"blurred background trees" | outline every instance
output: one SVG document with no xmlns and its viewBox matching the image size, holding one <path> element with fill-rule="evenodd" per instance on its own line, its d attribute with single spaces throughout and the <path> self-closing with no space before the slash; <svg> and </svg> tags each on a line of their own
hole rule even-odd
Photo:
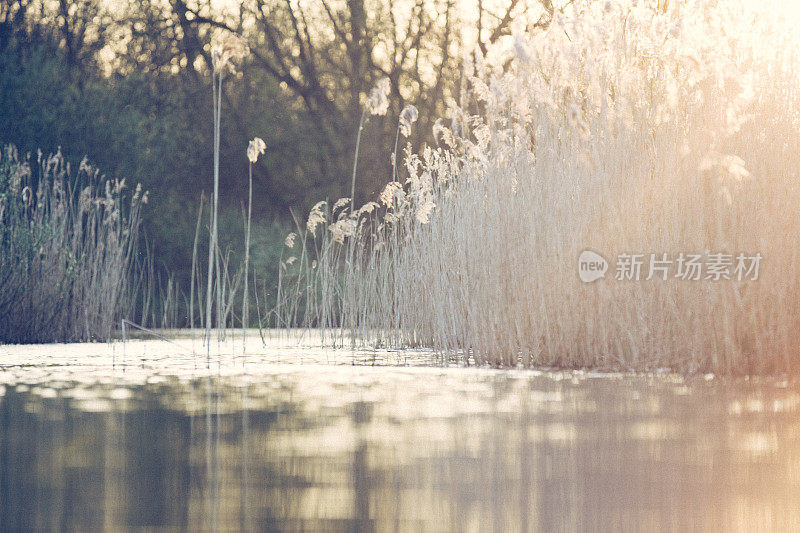
<svg viewBox="0 0 800 533">
<path fill-rule="evenodd" d="M 356 202 L 372 199 L 391 177 L 391 152 L 399 112 L 407 103 L 417 106 L 420 118 L 409 140 L 415 148 L 432 141 L 431 125 L 445 113 L 447 98 L 457 98 L 464 59 L 490 53 L 489 48 L 508 35 L 549 21 L 555 11 L 550 0 L 477 0 L 468 6 L 456 0 L 249 0 L 243 3 L 195 0 L 0 0 L 0 143 L 16 143 L 21 153 L 61 150 L 74 165 L 85 155 L 106 174 L 142 183 L 151 193 L 144 229 L 157 266 L 172 271 L 183 286 L 187 287 L 197 209 L 201 191 L 209 192 L 212 184 L 211 42 L 220 32 L 234 31 L 246 37 L 252 53 L 225 83 L 221 130 L 221 235 L 234 254 L 242 252 L 241 206 L 247 192 L 246 142 L 256 135 L 266 140 L 267 152 L 254 168 L 254 257 L 267 281 L 274 276 L 283 228 L 290 224 L 292 209 L 301 219 L 309 206 L 321 199 L 348 196 L 355 139 L 363 100 L 378 78 L 389 77 L 391 107 L 386 117 L 372 117 L 366 124 L 360 155 Z"/>
</svg>

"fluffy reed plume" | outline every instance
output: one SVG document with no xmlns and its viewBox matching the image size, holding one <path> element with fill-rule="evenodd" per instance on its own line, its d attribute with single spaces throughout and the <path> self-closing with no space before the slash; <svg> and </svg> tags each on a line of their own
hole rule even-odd
<svg viewBox="0 0 800 533">
<path fill-rule="evenodd" d="M 212 322 L 212 313 L 213 301 L 216 300 L 216 309 L 217 329 L 223 324 L 222 319 L 224 310 L 223 293 L 223 283 L 224 279 L 221 275 L 219 262 L 218 237 L 219 170 L 220 134 L 220 126 L 223 76 L 226 70 L 233 70 L 236 61 L 240 61 L 250 52 L 245 40 L 231 32 L 226 32 L 212 46 L 212 52 L 213 74 L 212 78 L 214 129 L 214 188 L 212 206 L 212 217 L 209 238 L 209 255 L 207 277 L 206 306 L 206 342 L 210 343 Z M 213 289 L 216 284 L 216 299 L 212 297 Z"/>
<path fill-rule="evenodd" d="M 147 194 L 138 185 L 132 194 L 126 194 L 125 180 L 109 180 L 82 160 L 77 173 L 72 173 L 60 152 L 48 157 L 38 156 L 36 161 L 21 159 L 13 146 L 7 146 L 0 154 L 0 343 L 17 343 L 83 341 L 110 338 L 114 328 L 131 308 L 131 270 L 137 247 L 142 205 L 147 202 Z"/>
<path fill-rule="evenodd" d="M 260 137 L 256 137 L 248 143 L 248 147 L 246 152 L 248 160 L 252 164 L 257 163 L 258 157 L 264 153 L 266 149 L 266 144 Z"/>
<path fill-rule="evenodd" d="M 359 152 L 361 135 L 365 122 L 369 115 L 384 116 L 388 110 L 389 102 L 388 97 L 390 90 L 390 80 L 384 77 L 380 79 L 372 89 L 363 107 L 358 129 L 356 141 L 352 179 L 350 201 L 350 207 L 351 213 L 354 209 L 355 183 L 357 171 L 358 156 Z"/>
<path fill-rule="evenodd" d="M 249 54 L 249 47 L 245 39 L 233 32 L 225 32 L 212 46 L 212 62 L 213 68 L 216 73 L 220 73 L 226 69 L 234 71 L 236 64 Z"/>
<path fill-rule="evenodd" d="M 414 105 L 407 105 L 402 111 L 400 115 L 398 131 L 405 137 L 410 136 L 412 125 L 418 120 L 418 111 Z"/>
<path fill-rule="evenodd" d="M 404 153 L 407 178 L 387 184 L 380 198 L 385 209 L 335 213 L 318 204 L 300 238 L 304 255 L 286 273 L 278 315 L 286 324 L 325 327 L 329 342 L 428 346 L 475 364 L 610 368 L 646 370 L 665 367 L 685 372 L 758 373 L 800 370 L 796 347 L 800 338 L 800 254 L 794 236 L 800 233 L 800 133 L 796 118 L 800 113 L 798 31 L 780 19 L 780 3 L 758 6 L 733 1 L 671 3 L 666 12 L 639 1 L 577 4 L 543 30 L 515 39 L 508 72 L 483 64 L 460 101 L 434 129 L 439 148 Z M 699 254 L 710 261 L 715 252 L 763 256 L 758 280 L 700 278 L 695 282 L 676 277 L 675 265 L 667 278 L 616 281 L 614 264 L 620 254 L 640 253 L 657 257 Z M 604 279 L 584 284 L 577 275 L 577 257 L 586 248 L 602 253 L 612 266 Z"/>
<path fill-rule="evenodd" d="M 403 108 L 400 114 L 392 158 L 393 181 L 397 181 L 397 155 L 399 139 L 400 133 L 405 137 L 410 137 L 412 125 L 418 120 L 418 111 L 414 105 L 408 105 Z"/>
</svg>

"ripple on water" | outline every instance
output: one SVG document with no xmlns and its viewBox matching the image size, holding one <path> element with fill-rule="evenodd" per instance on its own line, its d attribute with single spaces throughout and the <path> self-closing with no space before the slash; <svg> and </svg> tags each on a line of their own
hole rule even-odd
<svg viewBox="0 0 800 533">
<path fill-rule="evenodd" d="M 372 529 L 453 530 L 517 530 L 534 523 L 544 530 L 579 529 L 623 530 L 716 527 L 727 530 L 793 529 L 800 521 L 800 384 L 791 380 L 741 380 L 702 376 L 690 379 L 665 373 L 646 375 L 585 371 L 509 370 L 441 365 L 436 353 L 420 351 L 328 349 L 310 337 L 268 340 L 251 334 L 245 355 L 238 335 L 207 350 L 199 340 L 178 336 L 171 342 L 136 339 L 123 343 L 0 347 L 0 406 L 11 416 L 1 417 L 4 452 L 14 460 L 4 505 L 20 507 L 14 516 L 31 517 L 30 530 L 57 516 L 75 517 L 71 529 L 95 529 L 98 523 L 112 529 L 201 529 L 213 519 L 221 529 L 333 530 Z M 15 499 L 14 494 L 30 494 L 31 483 L 50 499 Z M 63 499 L 65 479 L 82 491 Z"/>
</svg>

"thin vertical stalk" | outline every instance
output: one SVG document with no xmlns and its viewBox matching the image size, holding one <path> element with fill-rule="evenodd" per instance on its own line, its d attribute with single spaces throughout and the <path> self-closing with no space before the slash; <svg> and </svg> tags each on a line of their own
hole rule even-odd
<svg viewBox="0 0 800 533">
<path fill-rule="evenodd" d="M 249 185 L 248 204 L 247 221 L 245 243 L 244 286 L 242 320 L 243 350 L 246 351 L 246 329 L 249 325 L 249 293 L 248 289 L 249 271 L 250 240 L 251 230 L 252 201 L 253 185 L 253 165 L 251 161 L 249 168 Z"/>
<path fill-rule="evenodd" d="M 209 344 L 209 354 L 210 346 L 212 303 L 212 290 L 214 278 L 214 261 L 217 245 L 217 232 L 219 189 L 219 148 L 220 126 L 221 96 L 223 72 L 220 68 L 217 87 L 217 79 L 212 84 L 213 91 L 214 119 L 214 181 L 213 204 L 209 248 L 206 309 L 206 340 Z M 217 301 L 219 301 L 219 283 L 217 283 Z M 217 312 L 217 325 L 219 325 L 219 316 Z"/>
<path fill-rule="evenodd" d="M 393 179 L 392 181 L 396 182 L 398 177 L 397 166 L 397 154 L 399 141 L 400 127 L 398 126 L 396 133 L 396 137 L 394 145 L 393 157 L 392 161 L 393 173 Z"/>
<path fill-rule="evenodd" d="M 357 171 L 357 166 L 361 136 L 366 116 L 367 109 L 365 105 L 362 110 L 362 114 L 360 119 L 356 142 L 352 178 L 350 200 L 351 198 L 350 209 L 351 214 L 354 210 L 354 205 L 355 183 Z"/>
<path fill-rule="evenodd" d="M 218 184 L 219 186 L 219 163 L 220 153 L 221 121 L 221 112 L 222 86 L 223 70 L 220 70 L 219 85 L 217 91 L 217 122 L 215 142 L 215 152 L 216 156 L 215 173 L 215 195 L 219 200 Z M 216 288 L 217 308 L 217 318 L 218 340 L 224 338 L 225 323 L 222 321 L 222 329 L 220 332 L 220 326 L 222 318 L 222 312 L 224 291 L 222 286 L 218 283 Z M 214 238 L 217 257 L 219 257 L 220 249 L 218 239 L 218 201 L 214 205 Z M 217 262 L 216 273 L 218 279 L 223 275 L 218 262 Z"/>
<path fill-rule="evenodd" d="M 197 222 L 193 247 L 192 262 L 190 285 L 190 328 L 192 332 L 192 337 L 194 340 L 194 330 L 195 326 L 194 313 L 195 291 L 195 275 L 201 276 L 197 271 L 197 261 L 198 245 L 204 202 L 204 194 L 201 193 Z"/>
</svg>

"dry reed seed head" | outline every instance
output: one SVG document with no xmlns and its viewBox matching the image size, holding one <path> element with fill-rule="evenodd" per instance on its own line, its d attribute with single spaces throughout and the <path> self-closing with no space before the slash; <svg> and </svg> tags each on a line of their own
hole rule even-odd
<svg viewBox="0 0 800 533">
<path fill-rule="evenodd" d="M 372 213 L 376 209 L 380 207 L 380 205 L 374 201 L 370 201 L 363 205 L 358 211 L 359 216 L 363 214 L 368 214 Z"/>
<path fill-rule="evenodd" d="M 226 68 L 234 69 L 234 63 L 240 61 L 249 54 L 250 49 L 245 39 L 233 32 L 225 32 L 212 46 L 212 63 L 215 74 L 221 72 Z"/>
<path fill-rule="evenodd" d="M 347 197 L 342 197 L 335 202 L 331 210 L 332 218 L 340 218 L 346 214 L 348 208 L 351 202 L 351 198 Z"/>
<path fill-rule="evenodd" d="M 327 205 L 327 201 L 320 201 L 312 207 L 307 220 L 307 230 L 314 236 L 316 236 L 316 229 L 319 225 L 323 225 L 326 221 L 324 209 Z"/>
<path fill-rule="evenodd" d="M 478 142 L 478 147 L 483 150 L 487 149 L 489 147 L 491 139 L 491 130 L 487 125 L 483 124 L 473 129 L 473 134 Z"/>
<path fill-rule="evenodd" d="M 88 164 L 88 159 L 85 155 L 80 162 L 79 167 L 79 173 L 84 173 L 88 175 L 92 173 L 92 167 Z"/>
<path fill-rule="evenodd" d="M 702 171 L 716 170 L 721 178 L 729 177 L 736 181 L 740 181 L 749 178 L 751 175 L 747 169 L 744 160 L 736 155 L 728 154 L 721 154 L 715 151 L 710 151 L 700 160 L 699 169 Z"/>
<path fill-rule="evenodd" d="M 478 101 L 486 103 L 493 103 L 493 96 L 492 91 L 489 86 L 481 79 L 477 77 L 470 78 L 473 90 L 473 94 Z"/>
<path fill-rule="evenodd" d="M 48 159 L 46 169 L 46 173 L 54 177 L 59 178 L 63 177 L 64 173 L 64 166 L 65 161 L 60 146 L 59 146 L 56 153 L 51 155 Z M 67 163 L 67 170 L 69 167 Z"/>
<path fill-rule="evenodd" d="M 284 242 L 285 246 L 289 248 L 293 248 L 295 244 L 296 235 L 294 232 L 290 232 L 286 237 Z"/>
<path fill-rule="evenodd" d="M 330 225 L 328 228 L 334 241 L 340 244 L 342 244 L 346 238 L 354 235 L 357 227 L 357 221 L 353 218 L 343 218 Z"/>
<path fill-rule="evenodd" d="M 394 203 L 395 197 L 397 191 L 402 191 L 402 185 L 398 182 L 395 181 L 387 183 L 387 184 L 379 195 L 379 199 L 381 203 L 388 207 L 392 207 Z"/>
<path fill-rule="evenodd" d="M 435 122 L 432 129 L 434 139 L 438 145 L 442 143 L 449 148 L 454 150 L 458 147 L 459 143 L 456 142 L 456 138 L 451 129 L 445 126 L 443 118 L 438 118 Z"/>
<path fill-rule="evenodd" d="M 22 184 L 28 182 L 32 175 L 30 165 L 26 162 L 15 165 L 14 171 L 11 175 L 9 185 L 11 192 L 15 194 L 19 191 Z"/>
<path fill-rule="evenodd" d="M 292 265 L 297 259 L 295 256 L 291 256 L 286 260 L 286 264 L 288 265 Z"/>
<path fill-rule="evenodd" d="M 382 116 L 385 115 L 388 110 L 389 104 L 388 96 L 390 91 L 390 82 L 388 78 L 384 77 L 379 80 L 376 85 L 371 91 L 365 105 L 368 112 L 372 115 Z"/>
<path fill-rule="evenodd" d="M 25 186 L 22 190 L 22 198 L 23 204 L 27 209 L 31 206 L 33 198 L 33 194 L 32 190 L 29 186 Z"/>
<path fill-rule="evenodd" d="M 91 209 L 92 203 L 92 187 L 87 185 L 81 192 L 79 199 L 79 208 L 81 212 L 87 212 Z"/>
<path fill-rule="evenodd" d="M 256 163 L 260 155 L 265 153 L 266 148 L 266 144 L 260 137 L 256 137 L 250 141 L 247 150 L 247 157 L 251 163 Z"/>
<path fill-rule="evenodd" d="M 412 126 L 418 119 L 418 111 L 416 107 L 412 105 L 405 106 L 400 115 L 399 126 L 400 132 L 404 137 L 408 137 L 410 135 Z"/>
<path fill-rule="evenodd" d="M 113 225 L 118 222 L 120 218 L 120 214 L 118 209 L 111 209 L 106 211 L 106 215 L 103 222 L 104 224 L 109 226 Z"/>
<path fill-rule="evenodd" d="M 422 224 L 428 224 L 430 220 L 431 215 L 436 206 L 429 194 L 424 201 L 417 206 L 415 213 L 415 219 Z"/>
</svg>

